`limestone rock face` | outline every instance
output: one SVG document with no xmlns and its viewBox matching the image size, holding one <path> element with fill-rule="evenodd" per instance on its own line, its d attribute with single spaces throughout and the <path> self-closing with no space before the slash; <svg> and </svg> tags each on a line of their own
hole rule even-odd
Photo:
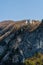
<svg viewBox="0 0 43 65">
<path fill-rule="evenodd" d="M 24 62 L 24 60 L 30 57 L 31 57 L 37 52 L 43 53 L 43 22 L 41 21 L 42 22 L 33 20 L 31 21 L 32 20 L 28 20 L 16 21 L 16 22 L 8 20 L 9 21 L 6 21 L 0 22 L 0 65 L 3 64 L 9 64 L 7 63 L 11 64 L 9 63 L 13 64 L 19 62 Z"/>
</svg>

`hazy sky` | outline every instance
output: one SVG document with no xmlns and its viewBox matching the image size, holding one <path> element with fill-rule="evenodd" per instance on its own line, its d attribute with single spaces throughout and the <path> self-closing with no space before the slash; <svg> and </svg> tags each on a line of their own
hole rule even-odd
<svg viewBox="0 0 43 65">
<path fill-rule="evenodd" d="M 0 0 L 0 21 L 5 20 L 16 20 L 29 19 L 39 19 L 39 20 L 43 19 L 43 0 Z"/>
</svg>

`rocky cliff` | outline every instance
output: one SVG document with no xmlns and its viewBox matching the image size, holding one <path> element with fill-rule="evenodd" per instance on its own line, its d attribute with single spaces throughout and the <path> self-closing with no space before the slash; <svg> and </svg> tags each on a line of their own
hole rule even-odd
<svg viewBox="0 0 43 65">
<path fill-rule="evenodd" d="M 16 21 L 12 21 L 8 20 L 9 21 L 4 21 L 0 22 L 0 65 L 4 64 L 2 65 L 8 64 L 6 65 L 11 64 L 22 62 L 26 61 L 24 60 L 31 57 L 37 52 L 39 52 L 43 54 L 43 21 L 37 21 L 39 20 L 35 21 L 37 20 L 31 20 L 33 21 L 29 20 Z"/>
</svg>

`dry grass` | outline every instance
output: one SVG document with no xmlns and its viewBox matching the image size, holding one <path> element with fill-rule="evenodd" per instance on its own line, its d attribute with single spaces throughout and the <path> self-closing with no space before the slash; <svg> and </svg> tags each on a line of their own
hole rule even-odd
<svg viewBox="0 0 43 65">
<path fill-rule="evenodd" d="M 40 24 L 40 22 L 38 21 L 32 21 L 32 23 L 28 24 L 30 23 L 26 23 L 26 20 L 19 21 L 13 22 L 15 21 L 9 21 L 11 20 L 7 21 L 0 22 L 0 30 L 1 28 L 0 40 L 1 41 L 5 38 L 9 36 L 10 34 L 15 32 L 15 30 L 18 30 L 22 27 L 29 26 L 30 30 L 29 28 L 30 32 L 31 32 L 37 28 Z"/>
</svg>

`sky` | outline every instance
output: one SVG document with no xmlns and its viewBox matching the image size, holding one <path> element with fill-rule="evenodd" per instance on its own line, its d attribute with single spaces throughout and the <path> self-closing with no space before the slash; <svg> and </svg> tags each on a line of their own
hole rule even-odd
<svg viewBox="0 0 43 65">
<path fill-rule="evenodd" d="M 33 19 L 38 20 L 36 19 L 40 20 L 43 19 L 43 0 L 0 0 L 0 21 L 7 20 L 14 20 L 14 21 L 26 19 Z"/>
</svg>

